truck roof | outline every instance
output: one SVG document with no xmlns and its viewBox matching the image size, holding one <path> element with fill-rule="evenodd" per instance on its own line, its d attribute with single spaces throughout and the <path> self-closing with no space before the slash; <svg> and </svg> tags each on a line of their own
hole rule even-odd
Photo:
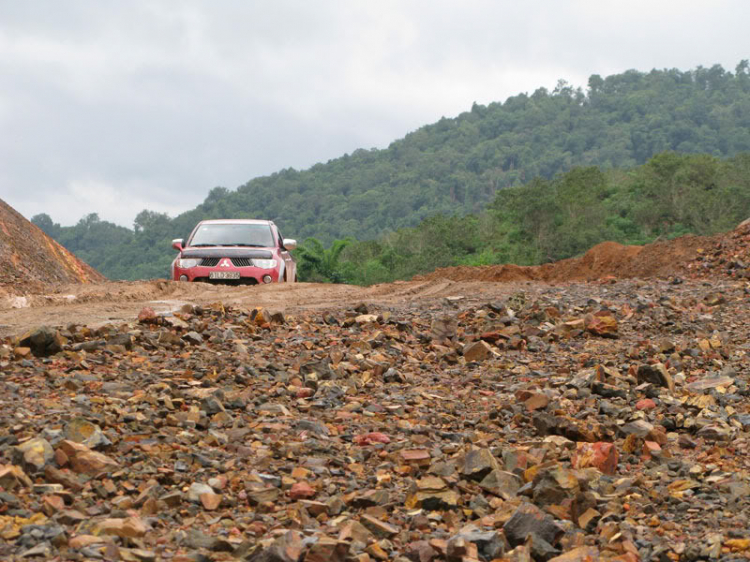
<svg viewBox="0 0 750 562">
<path fill-rule="evenodd" d="M 270 224 L 274 224 L 273 221 L 268 220 L 256 219 L 211 219 L 202 221 L 198 224 Z"/>
</svg>

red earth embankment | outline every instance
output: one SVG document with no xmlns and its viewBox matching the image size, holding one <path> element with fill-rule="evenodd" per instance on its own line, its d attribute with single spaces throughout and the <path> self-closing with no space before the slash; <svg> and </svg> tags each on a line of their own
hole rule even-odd
<svg viewBox="0 0 750 562">
<path fill-rule="evenodd" d="M 0 199 L 0 291 L 5 290 L 18 294 L 22 294 L 37 290 L 45 286 L 60 284 L 95 283 L 106 281 L 106 278 L 49 237 L 41 230 Z"/>
<path fill-rule="evenodd" d="M 603 242 L 593 247 L 581 257 L 568 259 L 538 266 L 519 266 L 511 264 L 473 267 L 465 266 L 443 268 L 424 276 L 416 278 L 425 280 L 446 279 L 457 281 L 479 281 L 502 282 L 535 281 L 550 282 L 591 281 L 609 277 L 624 278 L 664 276 L 683 274 L 686 270 L 691 269 L 695 260 L 706 253 L 706 249 L 713 248 L 723 237 L 707 237 L 685 236 L 674 240 L 661 241 L 643 246 L 628 246 L 613 242 Z"/>
</svg>

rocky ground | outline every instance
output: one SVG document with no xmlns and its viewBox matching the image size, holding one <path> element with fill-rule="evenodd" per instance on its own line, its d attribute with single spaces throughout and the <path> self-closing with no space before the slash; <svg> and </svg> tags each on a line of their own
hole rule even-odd
<svg viewBox="0 0 750 562">
<path fill-rule="evenodd" d="M 750 223 L 715 238 L 688 238 L 637 248 L 604 243 L 580 258 L 534 268 L 507 266 L 445 269 L 417 280 L 367 288 L 307 284 L 236 288 L 164 282 L 106 283 L 54 244 L 23 246 L 33 230 L 0 202 L 0 235 L 6 272 L 0 279 L 0 560 L 60 560 L 317 562 L 626 561 L 736 560 L 750 558 L 750 406 L 747 303 L 750 296 Z M 56 271 L 72 277 L 44 283 Z"/>
<path fill-rule="evenodd" d="M 365 290 L 342 288 L 338 296 L 314 302 L 287 302 L 283 313 L 260 293 L 261 308 L 243 300 L 183 305 L 176 311 L 128 310 L 128 321 L 97 322 L 94 328 L 75 323 L 75 314 L 57 315 L 61 328 L 38 328 L 4 339 L 0 350 L 0 559 L 167 561 L 245 560 L 269 562 L 440 561 L 734 560 L 750 558 L 750 423 L 748 287 L 735 246 L 706 246 L 681 276 L 556 285 L 442 284 L 434 291 L 415 283 Z"/>
</svg>

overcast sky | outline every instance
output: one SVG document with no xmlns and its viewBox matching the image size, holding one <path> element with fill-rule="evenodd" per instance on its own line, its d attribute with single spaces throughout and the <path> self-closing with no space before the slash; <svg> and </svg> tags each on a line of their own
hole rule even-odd
<svg viewBox="0 0 750 562">
<path fill-rule="evenodd" d="M 746 29 L 750 7 L 746 0 L 680 1 L 352 0 L 155 0 L 112 2 L 97 0 L 0 0 L 0 197 L 28 217 L 44 211 L 60 224 L 72 224 L 89 212 L 98 212 L 101 218 L 131 227 L 134 216 L 143 208 L 175 214 L 196 206 L 215 185 L 235 188 L 254 177 L 289 167 L 303 169 L 361 148 L 384 147 L 418 127 L 469 110 L 473 102 L 485 104 L 543 86 L 552 89 L 560 78 L 584 88 L 589 75 L 675 67 L 683 70 L 720 63 L 729 71 L 750 55 Z"/>
</svg>

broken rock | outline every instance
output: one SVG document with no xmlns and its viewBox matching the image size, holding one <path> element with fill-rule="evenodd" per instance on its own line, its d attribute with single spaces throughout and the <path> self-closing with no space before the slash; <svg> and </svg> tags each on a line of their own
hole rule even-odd
<svg viewBox="0 0 750 562">
<path fill-rule="evenodd" d="M 563 529 L 557 525 L 551 517 L 532 504 L 528 503 L 524 503 L 516 510 L 508 521 L 503 525 L 503 530 L 506 537 L 511 546 L 515 546 L 522 545 L 531 533 L 535 533 L 545 541 L 554 546 L 557 542 L 558 538 L 564 533 Z"/>
<path fill-rule="evenodd" d="M 480 481 L 486 477 L 491 471 L 500 469 L 498 462 L 492 454 L 489 449 L 472 448 L 465 454 L 462 469 L 462 474 L 470 479 Z"/>
<path fill-rule="evenodd" d="M 144 522 L 138 517 L 130 517 L 126 518 L 114 518 L 106 519 L 96 524 L 95 528 L 98 534 L 113 535 L 123 538 L 136 538 L 144 536 L 148 532 L 148 528 Z"/>
<path fill-rule="evenodd" d="M 465 345 L 463 351 L 463 355 L 467 362 L 477 362 L 482 361 L 492 356 L 493 352 L 491 346 L 482 340 L 481 340 Z"/>
<path fill-rule="evenodd" d="M 576 444 L 576 453 L 572 460 L 572 467 L 579 468 L 595 467 L 605 474 L 610 475 L 616 473 L 619 455 L 616 446 L 612 443 L 600 442 L 592 443 L 580 442 Z"/>
<path fill-rule="evenodd" d="M 512 473 L 503 471 L 497 469 L 493 469 L 483 478 L 479 484 L 481 488 L 490 492 L 495 495 L 507 500 L 516 497 L 518 491 L 523 483 L 520 477 Z"/>
<path fill-rule="evenodd" d="M 42 438 L 34 438 L 15 447 L 14 452 L 14 461 L 19 464 L 32 473 L 42 471 L 54 458 L 54 451 L 48 441 Z"/>
<path fill-rule="evenodd" d="M 587 331 L 594 335 L 602 337 L 617 337 L 618 329 L 618 324 L 614 315 L 607 311 L 600 311 L 586 318 L 585 323 L 585 327 Z"/>
<path fill-rule="evenodd" d="M 42 326 L 25 334 L 18 339 L 18 346 L 30 348 L 34 356 L 41 357 L 47 357 L 53 355 L 62 351 L 65 341 L 58 331 L 46 326 Z"/>
<path fill-rule="evenodd" d="M 668 388 L 670 392 L 674 392 L 675 387 L 673 380 L 666 367 L 661 363 L 657 363 L 655 364 L 646 364 L 639 366 L 637 373 L 637 378 L 639 382 L 647 382 L 661 387 Z"/>
<path fill-rule="evenodd" d="M 117 462 L 104 454 L 93 451 L 84 445 L 68 440 L 62 440 L 58 446 L 58 450 L 62 451 L 68 458 L 72 468 L 75 472 L 94 476 L 102 472 L 115 470 L 120 467 Z"/>
</svg>

